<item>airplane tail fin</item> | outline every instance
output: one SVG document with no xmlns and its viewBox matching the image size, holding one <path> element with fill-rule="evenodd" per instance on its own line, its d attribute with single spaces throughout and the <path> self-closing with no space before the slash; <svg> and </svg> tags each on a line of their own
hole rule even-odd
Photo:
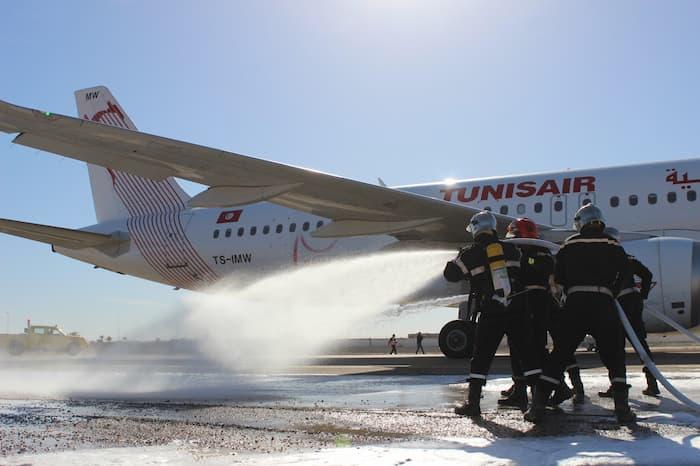
<svg viewBox="0 0 700 466">
<path fill-rule="evenodd" d="M 184 210 L 189 197 L 173 178 L 156 181 L 88 163 L 88 169 L 97 221 L 102 222 L 150 214 Z M 137 128 L 108 89 L 104 85 L 75 91 L 75 95 L 79 117 L 107 125 L 120 127 L 136 131 Z"/>
</svg>

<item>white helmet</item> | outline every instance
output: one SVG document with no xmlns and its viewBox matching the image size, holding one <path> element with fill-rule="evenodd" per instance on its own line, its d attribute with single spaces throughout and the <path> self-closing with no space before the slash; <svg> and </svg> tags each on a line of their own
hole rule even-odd
<svg viewBox="0 0 700 466">
<path fill-rule="evenodd" d="M 574 220 L 574 228 L 580 232 L 582 228 L 588 225 L 596 223 L 600 225 L 603 229 L 605 226 L 605 222 L 601 209 L 590 203 L 581 207 L 576 213 Z"/>
<path fill-rule="evenodd" d="M 473 215 L 466 229 L 475 238 L 479 235 L 485 233 L 496 233 L 497 224 L 496 217 L 489 211 L 482 211 L 474 215 Z"/>
</svg>

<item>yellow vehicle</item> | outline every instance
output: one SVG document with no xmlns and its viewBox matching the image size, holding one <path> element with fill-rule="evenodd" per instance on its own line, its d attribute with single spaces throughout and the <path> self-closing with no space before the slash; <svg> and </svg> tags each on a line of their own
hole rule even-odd
<svg viewBox="0 0 700 466">
<path fill-rule="evenodd" d="M 19 355 L 27 351 L 39 351 L 66 352 L 71 355 L 76 355 L 88 347 L 88 343 L 83 337 L 75 335 L 67 335 L 61 328 L 56 325 L 52 326 L 42 325 L 29 325 L 24 330 L 24 334 L 0 334 L 0 348 L 5 348 L 11 355 Z"/>
</svg>

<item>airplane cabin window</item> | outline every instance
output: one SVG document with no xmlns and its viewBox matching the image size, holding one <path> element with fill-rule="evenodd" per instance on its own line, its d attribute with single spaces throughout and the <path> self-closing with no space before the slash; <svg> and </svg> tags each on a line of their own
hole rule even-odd
<svg viewBox="0 0 700 466">
<path fill-rule="evenodd" d="M 490 211 L 492 210 L 490 206 L 488 206 L 483 209 L 486 211 Z"/>
<path fill-rule="evenodd" d="M 517 207 L 517 213 L 522 215 L 523 214 L 525 213 L 526 209 L 526 208 L 525 204 L 518 204 Z"/>
<path fill-rule="evenodd" d="M 667 201 L 670 203 L 675 203 L 677 198 L 677 196 L 675 192 L 668 192 L 667 195 Z"/>
<path fill-rule="evenodd" d="M 317 229 L 323 226 L 324 222 L 322 221 L 318 221 L 316 225 L 316 227 Z"/>
<path fill-rule="evenodd" d="M 265 235 L 269 234 L 270 230 L 270 227 L 267 225 L 266 224 L 263 228 L 263 234 Z"/>
<path fill-rule="evenodd" d="M 587 198 L 583 200 L 581 204 L 583 206 L 590 204 L 591 204 L 592 200 L 589 198 Z"/>
<path fill-rule="evenodd" d="M 276 227 L 276 233 L 282 233 L 283 229 L 283 225 L 279 224 Z"/>
<path fill-rule="evenodd" d="M 296 231 L 296 225 L 295 223 L 291 223 L 289 227 L 289 231 L 293 233 L 294 232 Z"/>
<path fill-rule="evenodd" d="M 500 207 L 500 213 L 503 215 L 507 215 L 509 209 L 507 205 L 504 205 Z"/>
<path fill-rule="evenodd" d="M 250 229 L 250 235 L 252 236 L 256 235 L 257 229 L 255 226 L 252 226 Z"/>
<path fill-rule="evenodd" d="M 214 230 L 213 234 L 213 238 L 215 239 L 219 238 L 220 231 L 217 229 L 215 230 Z"/>
<path fill-rule="evenodd" d="M 237 232 L 237 236 L 242 237 L 244 234 L 245 229 L 242 227 L 240 227 Z"/>
<path fill-rule="evenodd" d="M 227 238 L 231 237 L 232 230 L 230 229 L 232 228 L 227 228 L 229 229 L 226 229 L 225 233 L 225 237 Z"/>
<path fill-rule="evenodd" d="M 654 193 L 652 193 L 648 195 L 648 203 L 651 205 L 653 205 L 657 203 L 657 195 Z"/>
<path fill-rule="evenodd" d="M 610 206 L 613 207 L 618 207 L 619 205 L 619 197 L 615 196 L 614 196 L 610 198 Z"/>
<path fill-rule="evenodd" d="M 636 195 L 630 195 L 628 199 L 629 204 L 632 206 L 636 206 L 638 203 L 638 196 Z"/>
<path fill-rule="evenodd" d="M 687 194 L 687 200 L 693 202 L 695 201 L 697 196 L 696 191 L 692 190 L 688 190 L 686 194 Z"/>
<path fill-rule="evenodd" d="M 560 212 L 563 208 L 563 202 L 559 200 L 557 200 L 554 204 L 554 209 L 556 212 Z"/>
<path fill-rule="evenodd" d="M 303 231 L 308 231 L 310 226 L 310 223 L 308 222 L 304 222 L 302 227 Z"/>
<path fill-rule="evenodd" d="M 537 202 L 536 204 L 535 202 L 534 209 L 535 213 L 541 213 L 543 208 L 543 206 L 541 202 Z"/>
</svg>

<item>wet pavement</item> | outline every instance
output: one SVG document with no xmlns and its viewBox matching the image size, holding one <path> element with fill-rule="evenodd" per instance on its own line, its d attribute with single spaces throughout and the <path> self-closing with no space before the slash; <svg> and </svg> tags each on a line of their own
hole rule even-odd
<svg viewBox="0 0 700 466">
<path fill-rule="evenodd" d="M 628 462 L 654 464 L 662 451 L 677 464 L 700 464 L 700 416 L 673 400 L 664 390 L 660 399 L 642 396 L 643 380 L 640 366 L 630 366 L 631 403 L 640 418 L 634 426 L 619 426 L 612 415 L 612 401 L 598 398 L 594 393 L 607 387 L 606 375 L 593 356 L 581 355 L 584 383 L 590 397 L 580 410 L 565 401 L 561 411 L 551 411 L 545 424 L 535 426 L 522 420 L 521 411 L 496 409 L 496 399 L 511 380 L 501 376 L 507 368 L 507 358 L 498 358 L 494 365 L 494 376 L 485 387 L 482 420 L 475 421 L 455 416 L 451 408 L 465 397 L 466 384 L 462 383 L 463 363 L 432 356 L 374 357 L 323 357 L 295 367 L 290 373 L 269 375 L 231 373 L 212 362 L 194 358 L 82 358 L 65 361 L 41 356 L 0 362 L 3 381 L 0 391 L 0 464 L 110 464 L 121 461 L 144 463 L 188 464 L 192 463 L 299 464 L 396 464 L 410 457 L 414 464 L 459 461 L 524 464 L 586 458 L 577 464 Z M 700 354 L 684 352 L 660 356 L 661 370 L 690 398 L 700 401 Z M 581 457 L 583 450 L 614 452 L 614 456 Z"/>
</svg>

